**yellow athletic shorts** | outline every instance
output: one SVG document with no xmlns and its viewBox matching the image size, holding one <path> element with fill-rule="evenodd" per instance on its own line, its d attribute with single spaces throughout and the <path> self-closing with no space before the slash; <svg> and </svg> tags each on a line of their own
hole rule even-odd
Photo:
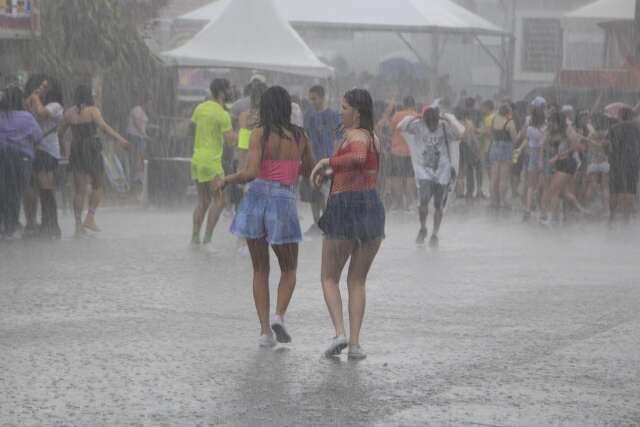
<svg viewBox="0 0 640 427">
<path fill-rule="evenodd" d="M 205 183 L 210 182 L 217 178 L 224 178 L 225 176 L 224 170 L 221 162 L 210 162 L 212 161 L 204 162 L 200 161 L 192 160 L 191 169 L 191 173 L 193 181 L 200 183 Z"/>
</svg>

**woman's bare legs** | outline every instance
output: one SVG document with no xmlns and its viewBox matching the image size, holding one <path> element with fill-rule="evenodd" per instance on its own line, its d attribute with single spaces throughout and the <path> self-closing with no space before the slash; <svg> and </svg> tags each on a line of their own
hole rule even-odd
<svg viewBox="0 0 640 427">
<path fill-rule="evenodd" d="M 527 184 L 526 203 L 526 212 L 530 213 L 532 211 L 533 207 L 534 196 L 539 186 L 539 171 L 533 170 L 528 172 Z"/>
<path fill-rule="evenodd" d="M 546 211 L 547 215 L 554 215 L 557 211 L 559 200 L 559 196 L 565 192 L 566 188 L 570 181 L 572 175 L 565 174 L 560 172 L 556 172 L 552 177 L 548 193 L 549 193 L 549 197 L 547 203 L 547 207 Z"/>
<path fill-rule="evenodd" d="M 75 225 L 76 229 L 76 233 L 82 233 L 82 214 L 84 206 L 85 199 L 90 179 L 88 175 L 79 173 L 73 173 L 74 191 L 74 195 L 73 202 Z"/>
<path fill-rule="evenodd" d="M 253 282 L 253 291 L 254 301 L 261 329 L 261 335 L 272 335 L 269 316 L 270 312 L 269 277 L 270 270 L 269 255 L 269 246 L 265 239 L 259 240 L 248 240 L 247 243 L 252 261 L 254 273 Z"/>
<path fill-rule="evenodd" d="M 335 336 L 342 336 L 346 335 L 344 325 L 342 301 L 339 286 L 341 274 L 348 259 L 355 247 L 355 242 L 347 240 L 342 240 L 324 239 L 323 243 L 322 254 L 321 279 L 324 297 L 335 329 Z"/>
<path fill-rule="evenodd" d="M 610 200 L 609 176 L 609 174 L 607 173 L 603 173 L 602 176 L 602 181 L 601 183 L 602 187 L 603 201 L 603 205 L 605 209 L 609 209 L 610 204 L 609 200 Z"/>
<path fill-rule="evenodd" d="M 102 186 L 102 182 L 101 184 L 100 178 L 94 177 L 91 180 L 91 192 L 89 196 L 89 212 L 91 215 L 95 215 L 95 212 L 101 202 L 103 193 Z"/>
<path fill-rule="evenodd" d="M 372 264 L 379 250 L 381 244 L 381 240 L 373 240 L 357 245 L 354 249 L 351 258 L 347 280 L 349 296 L 349 314 L 350 332 L 349 345 L 359 345 L 360 333 L 365 311 L 366 303 L 366 280 Z"/>
<path fill-rule="evenodd" d="M 209 186 L 210 204 L 205 233 L 203 243 L 210 243 L 212 236 L 214 230 L 225 207 L 225 199 L 224 192 L 217 192 L 213 190 L 213 186 L 221 178 L 217 178 L 208 184 Z"/>
<path fill-rule="evenodd" d="M 499 164 L 499 206 L 504 207 L 508 206 L 506 202 L 507 198 L 506 196 L 508 191 L 511 180 L 511 171 L 512 165 L 511 161 L 500 161 Z"/>
<path fill-rule="evenodd" d="M 274 245 L 273 248 L 279 263 L 281 274 L 278 290 L 276 308 L 275 314 L 281 317 L 285 315 L 296 286 L 296 276 L 298 256 L 298 243 L 292 243 L 294 244 Z"/>
<path fill-rule="evenodd" d="M 491 164 L 490 173 L 490 188 L 491 206 L 494 208 L 498 208 L 500 205 L 500 194 L 501 196 L 500 187 L 500 171 L 499 162 L 495 161 Z"/>
<path fill-rule="evenodd" d="M 209 183 L 197 183 L 198 203 L 194 211 L 193 220 L 192 243 L 200 243 L 200 231 L 207 211 L 211 203 L 211 195 Z"/>
</svg>

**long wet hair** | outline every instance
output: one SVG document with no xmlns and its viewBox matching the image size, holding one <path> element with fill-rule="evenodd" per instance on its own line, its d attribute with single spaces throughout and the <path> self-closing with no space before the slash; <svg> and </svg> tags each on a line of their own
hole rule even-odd
<svg viewBox="0 0 640 427">
<path fill-rule="evenodd" d="M 62 87 L 59 81 L 54 78 L 48 77 L 47 79 L 48 83 L 48 87 L 47 94 L 43 102 L 46 105 L 53 103 L 58 103 L 63 106 L 63 100 L 64 100 Z"/>
<path fill-rule="evenodd" d="M 47 81 L 48 83 L 47 95 L 42 101 L 45 106 L 51 103 L 58 103 L 63 105 L 63 91 L 60 82 L 54 78 L 42 73 L 38 73 L 30 76 L 25 85 L 24 92 L 25 96 L 28 97 L 32 95 L 34 91 L 41 87 L 43 82 Z"/>
<path fill-rule="evenodd" d="M 36 90 L 41 86 L 44 81 L 49 81 L 48 77 L 45 74 L 40 73 L 36 74 L 32 74 L 27 81 L 24 88 L 24 93 L 26 97 L 31 96 L 35 90 Z"/>
<path fill-rule="evenodd" d="M 74 104 L 80 112 L 84 106 L 93 106 L 95 102 L 93 96 L 91 88 L 87 85 L 82 84 L 77 87 L 74 93 Z"/>
<path fill-rule="evenodd" d="M 19 87 L 15 86 L 9 86 L 4 92 L 1 100 L 0 101 L 0 113 L 7 115 L 11 113 L 16 111 L 20 111 L 24 110 L 24 93 Z"/>
<path fill-rule="evenodd" d="M 259 117 L 260 115 L 259 127 L 263 127 L 263 142 L 267 141 L 271 134 L 275 133 L 282 138 L 287 138 L 286 132 L 292 134 L 297 144 L 303 136 L 304 132 L 301 128 L 291 123 L 292 103 L 289 93 L 283 88 L 279 86 L 272 86 L 263 93 L 260 102 L 260 108 Z"/>
<path fill-rule="evenodd" d="M 375 127 L 373 111 L 373 101 L 369 91 L 362 89 L 352 89 L 344 94 L 344 99 L 349 106 L 358 111 L 360 118 L 359 128 L 368 131 L 371 137 L 374 138 L 374 127 Z"/>
<path fill-rule="evenodd" d="M 556 111 L 550 114 L 549 121 L 552 126 L 552 132 L 566 136 L 567 132 L 567 120 L 565 115 L 562 112 Z"/>
<path fill-rule="evenodd" d="M 530 126 L 537 128 L 541 127 L 545 124 L 546 120 L 545 113 L 544 109 L 540 107 L 534 107 L 531 112 L 531 117 Z"/>
</svg>

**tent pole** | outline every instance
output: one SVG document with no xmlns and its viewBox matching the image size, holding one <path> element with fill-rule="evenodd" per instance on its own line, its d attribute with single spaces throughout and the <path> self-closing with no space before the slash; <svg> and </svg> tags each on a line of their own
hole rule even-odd
<svg viewBox="0 0 640 427">
<path fill-rule="evenodd" d="M 509 97 L 513 97 L 515 64 L 516 48 L 515 40 L 516 42 L 517 6 L 517 0 L 512 0 L 511 2 L 510 21 L 511 19 L 510 33 L 508 39 L 508 54 L 506 64 L 507 65 L 506 70 L 505 83 L 504 90 Z"/>
<path fill-rule="evenodd" d="M 421 65 L 423 65 L 428 71 L 431 70 L 431 67 L 420 54 L 417 50 L 401 32 L 395 32 L 395 33 L 398 37 L 405 45 L 414 55 Z"/>
<path fill-rule="evenodd" d="M 640 0 L 635 0 L 635 6 L 634 29 L 634 61 L 635 65 L 640 64 Z"/>
<path fill-rule="evenodd" d="M 495 63 L 500 69 L 502 72 L 506 72 L 506 68 L 504 63 L 492 52 L 491 51 L 481 40 L 478 36 L 479 35 L 474 35 L 475 40 L 477 41 L 479 45 L 485 53 L 487 53 Z"/>
<path fill-rule="evenodd" d="M 431 53 L 431 68 L 430 91 L 430 95 L 433 102 L 439 96 L 438 91 L 439 65 L 440 59 L 440 34 L 435 29 L 431 36 L 432 40 Z"/>
</svg>

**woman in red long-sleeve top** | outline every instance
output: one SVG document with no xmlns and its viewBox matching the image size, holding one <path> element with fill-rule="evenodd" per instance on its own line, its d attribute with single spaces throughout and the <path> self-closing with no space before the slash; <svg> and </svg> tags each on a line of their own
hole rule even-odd
<svg viewBox="0 0 640 427">
<path fill-rule="evenodd" d="M 345 135 L 340 147 L 334 156 L 319 162 L 312 176 L 316 185 L 320 185 L 325 178 L 332 175 L 332 187 L 327 206 L 318 224 L 324 233 L 321 276 L 324 295 L 335 330 L 335 336 L 325 353 L 328 357 L 337 355 L 349 345 L 349 359 L 362 359 L 366 356 L 360 345 L 359 335 L 364 315 L 366 297 L 365 286 L 368 273 L 384 237 L 385 211 L 376 189 L 380 157 L 374 132 L 373 105 L 370 94 L 365 90 L 355 89 L 344 95 L 341 112 Z M 339 285 L 341 273 L 350 258 L 348 277 L 350 338 L 346 338 Z"/>
</svg>

